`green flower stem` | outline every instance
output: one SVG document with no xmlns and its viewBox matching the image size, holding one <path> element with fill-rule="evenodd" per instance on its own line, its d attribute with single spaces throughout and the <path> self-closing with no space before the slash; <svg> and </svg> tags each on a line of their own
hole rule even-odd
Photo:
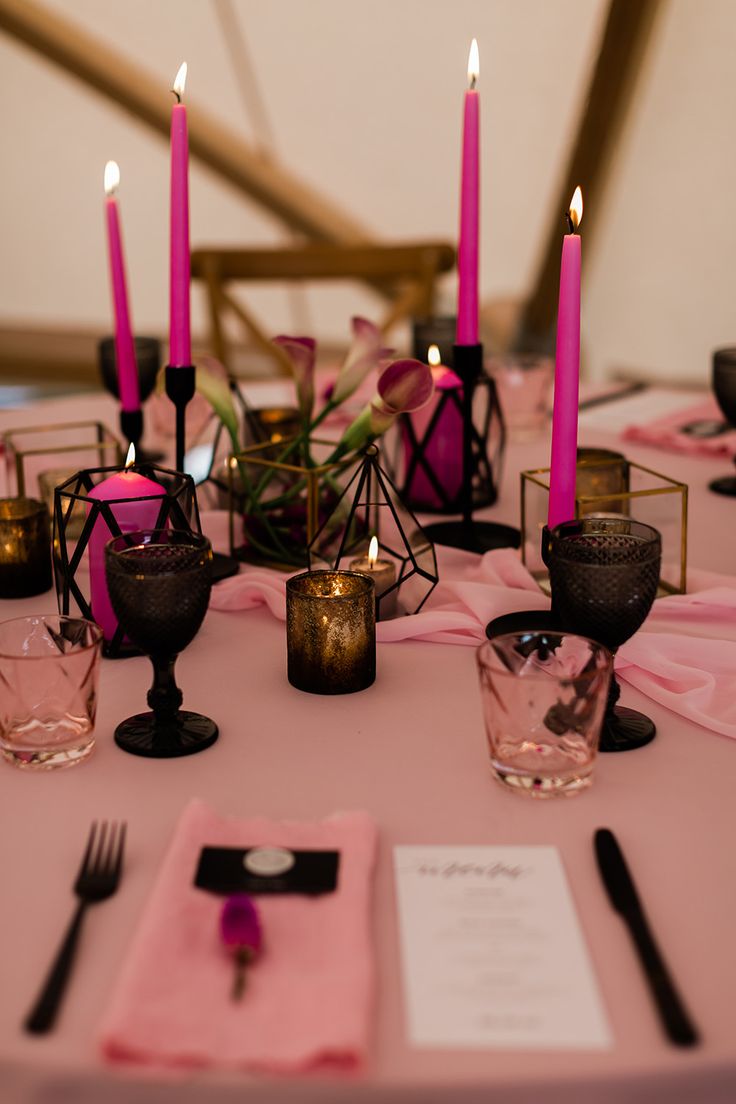
<svg viewBox="0 0 736 1104">
<path fill-rule="evenodd" d="M 313 421 L 309 427 L 302 430 L 298 437 L 291 441 L 273 463 L 285 463 L 299 445 L 305 446 L 305 461 L 309 456 L 309 448 L 310 438 L 314 431 L 321 423 L 339 404 L 329 401 Z M 276 473 L 277 468 L 266 473 L 255 487 L 254 495 L 258 500 Z M 313 466 L 306 462 L 304 466 Z"/>
<path fill-rule="evenodd" d="M 289 555 L 272 524 L 269 515 L 260 499 L 256 499 L 251 488 L 251 483 L 245 462 L 238 460 L 237 464 L 244 495 L 249 495 L 249 513 L 259 518 L 270 537 L 275 547 L 288 559 Z M 266 556 L 272 555 L 272 550 L 263 547 L 248 534 L 249 542 Z M 234 445 L 236 453 L 239 449 L 239 443 L 231 435 L 231 441 Z M 244 518 L 244 532 L 247 533 L 247 523 Z"/>
</svg>

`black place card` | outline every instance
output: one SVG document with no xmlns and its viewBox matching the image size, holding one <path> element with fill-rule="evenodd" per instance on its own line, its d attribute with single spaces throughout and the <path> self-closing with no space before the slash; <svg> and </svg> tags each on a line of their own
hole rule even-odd
<svg viewBox="0 0 736 1104">
<path fill-rule="evenodd" d="M 333 892 L 336 888 L 339 863 L 339 851 L 294 850 L 276 847 L 235 848 L 204 846 L 201 851 L 194 882 L 195 886 L 213 893 L 224 895 L 241 892 L 253 894 L 291 894 L 316 895 Z"/>
</svg>

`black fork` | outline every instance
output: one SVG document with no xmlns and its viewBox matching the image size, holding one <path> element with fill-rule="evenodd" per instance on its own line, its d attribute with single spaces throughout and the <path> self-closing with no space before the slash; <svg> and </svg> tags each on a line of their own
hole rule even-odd
<svg viewBox="0 0 736 1104">
<path fill-rule="evenodd" d="M 96 821 L 92 825 L 81 865 L 74 886 L 74 892 L 80 900 L 69 927 L 35 1005 L 23 1025 L 28 1032 L 39 1034 L 46 1032 L 53 1026 L 66 986 L 73 961 L 84 914 L 88 905 L 104 900 L 114 894 L 118 886 L 122 870 L 126 825 L 103 822 L 99 828 Z"/>
</svg>

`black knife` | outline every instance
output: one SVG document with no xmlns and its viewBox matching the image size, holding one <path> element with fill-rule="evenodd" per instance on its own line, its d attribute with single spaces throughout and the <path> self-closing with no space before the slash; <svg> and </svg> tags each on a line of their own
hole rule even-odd
<svg viewBox="0 0 736 1104">
<path fill-rule="evenodd" d="M 691 1046 L 698 1043 L 699 1037 L 678 993 L 649 927 L 635 886 L 616 838 L 609 829 L 603 828 L 595 832 L 595 849 L 599 870 L 613 908 L 621 915 L 633 940 L 668 1038 L 677 1046 Z"/>
</svg>

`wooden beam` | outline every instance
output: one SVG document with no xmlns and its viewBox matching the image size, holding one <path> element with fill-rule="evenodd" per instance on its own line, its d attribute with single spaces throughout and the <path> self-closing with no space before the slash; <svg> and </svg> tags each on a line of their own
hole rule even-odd
<svg viewBox="0 0 736 1104">
<path fill-rule="evenodd" d="M 32 0 L 0 0 L 0 27 L 65 70 L 168 139 L 172 98 L 167 81 L 173 79 L 174 73 L 155 77 L 97 38 L 56 12 Z M 335 204 L 274 160 L 263 157 L 237 133 L 223 125 L 215 116 L 188 102 L 190 152 L 228 182 L 247 194 L 293 230 L 315 240 L 340 244 L 368 243 L 375 240 L 368 230 Z"/>
<path fill-rule="evenodd" d="M 566 231 L 564 217 L 576 184 L 582 186 L 585 210 L 583 227 L 587 246 L 594 231 L 608 172 L 625 119 L 632 102 L 637 81 L 662 0 L 610 0 L 607 16 L 576 137 L 561 182 L 531 296 L 522 311 L 514 343 L 518 348 L 540 349 L 553 347 L 558 294 L 561 238 Z"/>
</svg>

